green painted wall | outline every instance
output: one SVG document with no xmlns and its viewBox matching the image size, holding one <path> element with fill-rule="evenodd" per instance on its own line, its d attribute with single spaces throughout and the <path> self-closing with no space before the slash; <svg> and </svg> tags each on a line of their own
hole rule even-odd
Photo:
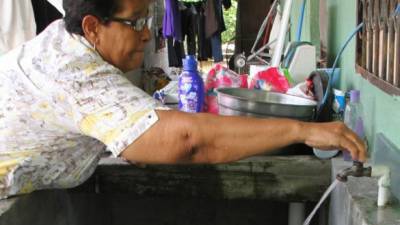
<svg viewBox="0 0 400 225">
<path fill-rule="evenodd" d="M 341 74 L 339 88 L 343 90 L 357 89 L 361 91 L 362 96 L 361 99 L 363 106 L 367 138 L 371 147 L 374 146 L 374 140 L 376 133 L 382 133 L 396 145 L 400 147 L 400 97 L 391 96 L 372 85 L 355 72 L 355 48 L 356 44 L 354 39 L 344 52 L 340 62 Z M 328 14 L 328 41 L 329 65 L 332 65 L 335 57 L 340 48 L 349 35 L 355 28 L 357 24 L 356 15 L 356 0 L 320 0 L 326 1 L 326 5 Z M 318 25 L 316 19 L 306 18 L 304 38 L 311 40 L 312 35 L 316 28 L 311 28 Z M 310 10 L 315 12 L 319 10 L 319 0 L 308 0 L 308 17 L 311 15 Z M 297 11 L 299 11 L 302 0 L 294 0 L 293 11 L 294 18 L 297 18 Z"/>
<path fill-rule="evenodd" d="M 342 70 L 340 82 L 340 88 L 344 90 L 357 89 L 361 91 L 362 95 L 362 101 L 364 109 L 364 119 L 367 129 L 366 131 L 371 147 L 374 143 L 374 138 L 376 133 L 383 133 L 393 142 L 400 147 L 400 98 L 391 96 L 372 85 L 355 72 L 355 41 L 353 41 L 346 50 L 340 62 L 340 66 Z M 330 58 L 332 61 L 343 43 L 351 32 L 357 27 L 356 10 L 357 5 L 355 0 L 327 0 L 327 5 L 329 17 L 329 24 L 328 29 L 331 35 L 328 35 L 329 39 L 329 46 Z"/>
<path fill-rule="evenodd" d="M 320 30 L 319 26 L 309 26 L 309 24 L 319 24 L 319 1 L 313 0 L 307 0 L 306 5 L 305 14 L 301 39 L 301 41 L 308 41 L 314 43 L 317 47 L 317 52 L 320 53 L 320 44 L 319 46 L 320 40 L 319 41 L 320 34 Z M 293 41 L 297 39 L 297 31 L 299 24 L 299 18 L 303 1 L 304 0 L 293 0 L 293 3 L 291 15 L 291 30 L 290 34 Z"/>
</svg>

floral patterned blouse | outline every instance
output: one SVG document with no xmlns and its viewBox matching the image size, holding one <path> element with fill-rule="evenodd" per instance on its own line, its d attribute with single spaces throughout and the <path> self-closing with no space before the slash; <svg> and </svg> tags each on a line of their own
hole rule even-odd
<svg viewBox="0 0 400 225">
<path fill-rule="evenodd" d="M 93 172 L 99 160 L 100 155 L 105 151 L 110 151 L 116 158 L 130 144 L 155 123 L 158 119 L 155 109 L 162 109 L 161 105 L 122 76 L 122 72 L 103 60 L 100 56 L 82 36 L 70 34 L 66 31 L 62 19 L 51 24 L 47 29 L 34 39 L 15 49 L 0 58 L 0 199 L 41 189 L 74 187 L 85 181 Z"/>
</svg>

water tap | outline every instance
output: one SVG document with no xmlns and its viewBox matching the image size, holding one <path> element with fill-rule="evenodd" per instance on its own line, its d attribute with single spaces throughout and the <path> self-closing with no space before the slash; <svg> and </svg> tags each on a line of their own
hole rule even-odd
<svg viewBox="0 0 400 225">
<path fill-rule="evenodd" d="M 391 192 L 390 191 L 390 186 L 391 182 L 390 175 L 390 168 L 386 166 L 379 165 L 375 165 L 372 167 L 364 167 L 363 163 L 354 161 L 352 166 L 343 170 L 336 175 L 336 179 L 342 182 L 347 182 L 349 176 L 358 177 L 379 177 L 378 184 L 378 195 L 377 204 L 379 207 L 383 207 L 387 205 L 390 201 Z"/>
<path fill-rule="evenodd" d="M 371 167 L 364 167 L 364 164 L 361 162 L 354 161 L 352 166 L 343 170 L 336 175 L 336 179 L 342 182 L 347 182 L 349 176 L 358 177 L 371 177 L 372 169 Z"/>
</svg>

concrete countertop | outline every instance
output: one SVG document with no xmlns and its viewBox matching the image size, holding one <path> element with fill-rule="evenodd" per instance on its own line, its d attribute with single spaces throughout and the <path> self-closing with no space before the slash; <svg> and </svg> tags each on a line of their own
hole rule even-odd
<svg viewBox="0 0 400 225">
<path fill-rule="evenodd" d="M 134 166 L 117 159 L 103 159 L 93 177 L 74 191 L 83 192 L 134 194 L 141 196 L 169 196 L 220 199 L 260 199 L 275 200 L 285 202 L 314 202 L 318 200 L 330 183 L 331 162 L 320 160 L 312 156 L 301 156 L 261 156 L 227 164 L 213 165 L 176 165 L 172 166 L 162 165 L 155 165 L 143 167 Z"/>
<path fill-rule="evenodd" d="M 14 198 L 2 200 L 0 200 L 0 216 L 4 214 L 6 212 L 17 202 L 18 198 L 19 197 L 16 197 Z"/>
<path fill-rule="evenodd" d="M 331 162 L 319 160 L 312 156 L 262 156 L 227 164 L 215 165 L 180 165 L 176 166 L 156 165 L 141 167 L 131 165 L 119 159 L 103 158 L 93 176 L 81 186 L 67 191 L 74 194 L 88 194 L 92 193 L 101 194 L 125 194 L 140 197 L 156 196 L 213 199 L 241 199 L 274 200 L 284 202 L 298 201 L 303 202 L 316 202 L 330 183 Z M 0 201 L 0 216 L 7 211 L 18 207 L 19 200 L 28 201 L 26 196 Z"/>
<path fill-rule="evenodd" d="M 377 199 L 378 193 L 377 178 L 358 178 L 350 177 L 347 183 L 339 183 L 339 184 L 332 194 L 331 199 L 330 215 L 331 225 L 400 225 L 400 203 L 395 199 L 388 206 L 381 208 L 377 208 Z M 332 180 L 339 171 L 352 165 L 352 162 L 345 162 L 340 158 L 336 158 L 332 160 Z"/>
</svg>

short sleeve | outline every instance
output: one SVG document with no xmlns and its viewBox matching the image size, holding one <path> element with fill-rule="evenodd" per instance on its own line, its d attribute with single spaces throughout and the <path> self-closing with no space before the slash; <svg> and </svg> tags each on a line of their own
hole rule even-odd
<svg viewBox="0 0 400 225">
<path fill-rule="evenodd" d="M 83 80 L 75 82 L 73 86 L 76 110 L 81 114 L 77 118 L 78 127 L 83 134 L 95 138 L 104 143 L 109 151 L 116 157 L 147 130 L 158 121 L 158 117 L 155 111 L 156 109 L 165 110 L 167 109 L 143 91 L 132 84 L 125 78 L 118 74 L 113 74 L 109 75 L 99 75 L 87 77 Z"/>
</svg>

